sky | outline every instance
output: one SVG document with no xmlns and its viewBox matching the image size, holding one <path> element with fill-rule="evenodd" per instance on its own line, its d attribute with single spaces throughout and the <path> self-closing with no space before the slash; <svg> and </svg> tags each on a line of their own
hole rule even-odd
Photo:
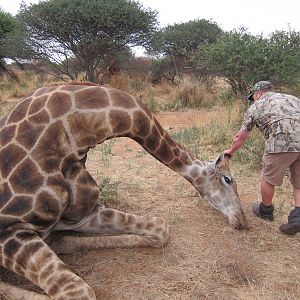
<svg viewBox="0 0 300 300">
<path fill-rule="evenodd" d="M 300 18 L 299 14 L 300 8 L 300 0 L 250 0 L 246 1 L 242 0 L 160 0 L 137 0 L 145 8 L 150 8 L 158 12 L 158 20 L 161 27 L 178 23 L 186 22 L 190 20 L 201 19 L 211 20 L 217 23 L 223 30 L 228 31 L 242 27 L 247 28 L 249 32 L 255 35 L 262 34 L 265 36 L 277 30 L 287 30 L 290 28 L 300 32 Z M 22 0 L 0 0 L 0 7 L 5 11 L 15 15 L 18 11 Z M 24 0 L 25 3 L 38 3 L 40 0 Z"/>
<path fill-rule="evenodd" d="M 300 7 L 300 0 L 250 0 L 246 1 L 242 0 L 160 0 L 137 0 L 146 8 L 150 8 L 158 12 L 158 18 L 161 27 L 196 19 L 206 19 L 214 21 L 224 30 L 231 30 L 242 26 L 246 28 L 253 34 L 262 34 L 267 35 L 277 30 L 288 30 L 289 26 L 297 31 L 300 31 L 300 19 L 299 15 Z M 18 12 L 22 0 L 0 0 L 0 7 L 4 10 L 14 15 Z M 24 3 L 38 3 L 40 0 L 25 0 Z"/>
</svg>

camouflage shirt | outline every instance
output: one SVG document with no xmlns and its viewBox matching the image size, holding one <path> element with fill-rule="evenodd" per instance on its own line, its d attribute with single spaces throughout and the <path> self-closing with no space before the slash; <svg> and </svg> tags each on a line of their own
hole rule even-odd
<svg viewBox="0 0 300 300">
<path fill-rule="evenodd" d="M 242 126 L 246 131 L 251 131 L 255 124 L 260 130 L 266 139 L 265 152 L 269 153 L 290 152 L 300 152 L 300 99 L 294 96 L 285 94 L 271 92 L 267 92 L 250 106 L 245 115 Z"/>
</svg>

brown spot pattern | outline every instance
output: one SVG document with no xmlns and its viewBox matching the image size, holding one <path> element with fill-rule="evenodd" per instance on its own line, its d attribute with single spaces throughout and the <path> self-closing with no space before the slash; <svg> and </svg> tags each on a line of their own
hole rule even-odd
<svg viewBox="0 0 300 300">
<path fill-rule="evenodd" d="M 159 122 L 154 118 L 154 122 L 158 130 L 161 135 L 164 135 L 164 131 L 165 132 Z"/>
<path fill-rule="evenodd" d="M 40 125 L 36 125 L 31 123 L 26 120 L 25 120 L 19 125 L 17 134 L 16 139 L 19 143 L 29 150 L 33 147 L 44 128 L 44 126 Z"/>
<path fill-rule="evenodd" d="M 25 117 L 26 114 L 30 103 L 32 99 L 31 98 L 27 98 L 22 101 L 14 108 L 10 114 L 8 119 L 7 124 L 18 122 Z"/>
<path fill-rule="evenodd" d="M 50 97 L 48 101 L 47 107 L 49 108 L 51 116 L 54 118 L 60 117 L 70 110 L 71 106 L 71 100 L 70 96 L 66 93 L 58 92 L 54 92 Z"/>
<path fill-rule="evenodd" d="M 44 268 L 43 270 L 40 274 L 40 278 L 43 278 L 44 280 L 50 276 L 55 272 L 55 269 L 53 264 L 49 264 L 45 266 L 44 264 Z"/>
<path fill-rule="evenodd" d="M 166 142 L 168 143 L 170 147 L 176 147 L 177 145 L 175 141 L 167 134 L 166 133 L 165 138 Z"/>
<path fill-rule="evenodd" d="M 80 185 L 84 185 L 88 186 L 95 185 L 96 183 L 94 179 L 92 177 L 86 170 L 82 170 L 81 174 L 78 176 L 77 183 Z"/>
<path fill-rule="evenodd" d="M 39 173 L 34 163 L 28 158 L 17 167 L 10 177 L 9 180 L 15 192 L 20 193 L 28 194 L 32 194 L 36 192 L 40 187 L 42 185 L 43 179 L 42 175 Z"/>
<path fill-rule="evenodd" d="M 20 242 L 19 242 L 14 239 L 12 239 L 5 243 L 4 248 L 4 252 L 5 256 L 10 257 L 14 256 L 17 253 L 21 246 Z"/>
<path fill-rule="evenodd" d="M 128 132 L 131 127 L 131 119 L 128 113 L 123 111 L 117 110 L 112 110 L 109 115 L 110 123 L 113 130 L 113 132 L 115 135 L 124 134 L 127 132 Z"/>
<path fill-rule="evenodd" d="M 108 129 L 105 125 L 105 113 L 78 113 L 76 112 L 68 116 L 68 120 L 72 135 L 74 136 L 76 143 L 79 148 L 90 147 L 94 146 L 99 143 L 106 139 L 108 133 Z"/>
<path fill-rule="evenodd" d="M 59 203 L 52 195 L 45 191 L 42 191 L 37 197 L 35 204 L 35 210 L 39 215 L 43 216 L 43 219 L 52 220 L 50 219 L 55 219 L 59 217 L 60 208 Z"/>
<path fill-rule="evenodd" d="M 68 220 L 78 221 L 81 220 L 91 212 L 94 208 L 96 204 L 97 200 L 99 196 L 99 190 L 97 186 L 98 185 L 88 186 L 80 186 L 78 185 L 76 190 L 76 194 L 74 195 L 74 199 L 76 199 L 76 202 L 72 204 L 70 202 L 64 213 L 64 218 Z"/>
<path fill-rule="evenodd" d="M 173 154 L 178 157 L 180 154 L 180 149 L 176 147 L 176 148 L 173 149 Z"/>
<path fill-rule="evenodd" d="M 29 118 L 29 121 L 35 124 L 48 124 L 50 122 L 50 118 L 47 112 L 44 109 L 42 110 Z"/>
<path fill-rule="evenodd" d="M 41 241 L 33 241 L 35 242 L 28 243 L 22 247 L 22 249 L 18 255 L 17 257 L 17 261 L 24 266 L 25 270 L 31 260 L 29 259 L 38 251 L 43 247 L 44 247 L 44 243 Z M 32 238 L 34 237 L 32 234 Z"/>
<path fill-rule="evenodd" d="M 128 108 L 128 109 L 136 107 L 136 104 L 133 98 L 128 94 L 119 90 L 115 89 L 110 89 L 109 92 L 113 106 L 115 107 Z"/>
<path fill-rule="evenodd" d="M 31 212 L 23 218 L 24 221 L 29 223 L 35 226 L 37 230 L 43 230 L 48 228 L 52 226 L 56 223 L 56 219 L 54 218 L 50 218 L 50 219 L 45 215 L 40 215 L 35 212 Z"/>
<path fill-rule="evenodd" d="M 159 145 L 160 141 L 160 137 L 157 129 L 155 128 L 157 127 L 153 127 L 152 130 L 151 134 L 146 138 L 145 143 L 145 148 L 151 150 L 149 151 L 154 151 Z"/>
<path fill-rule="evenodd" d="M 80 161 L 78 161 L 77 157 L 73 154 L 72 154 L 64 159 L 63 158 L 62 167 L 62 173 L 66 179 L 74 180 L 77 176 L 81 170 L 84 166 L 84 163 Z"/>
<path fill-rule="evenodd" d="M 115 212 L 113 210 L 107 209 L 103 211 L 102 210 L 101 215 L 102 217 L 104 222 L 109 222 L 114 218 L 115 214 Z"/>
<path fill-rule="evenodd" d="M 0 235 L 0 243 L 2 242 L 4 238 L 2 237 L 5 235 L 3 231 L 1 230 L 5 229 L 4 230 L 8 227 L 10 227 L 10 230 L 12 230 L 15 223 L 17 227 L 20 221 L 21 220 L 17 217 L 5 215 L 0 214 L 0 231 L 2 231 Z M 11 235 L 11 232 L 10 233 Z"/>
<path fill-rule="evenodd" d="M 72 84 L 74 83 L 66 85 L 65 85 L 60 88 L 61 91 L 64 91 L 75 92 L 79 90 L 82 90 L 82 86 L 84 85 L 89 86 L 86 84 L 80 83 L 76 83 Z M 96 84 L 92 84 L 95 86 L 96 86 Z"/>
<path fill-rule="evenodd" d="M 32 208 L 32 198 L 27 196 L 15 196 L 8 204 L 3 210 L 2 213 L 9 215 L 16 216 L 21 216 L 29 212 Z"/>
<path fill-rule="evenodd" d="M 47 181 L 47 186 L 52 189 L 52 190 L 57 196 L 60 200 L 63 205 L 66 203 L 69 197 L 69 190 L 70 188 L 68 184 L 61 174 L 56 176 L 50 176 Z"/>
<path fill-rule="evenodd" d="M 191 160 L 187 154 L 188 153 L 182 152 L 180 156 L 180 158 L 184 165 L 190 165 L 192 164 Z"/>
<path fill-rule="evenodd" d="M 15 134 L 15 132 L 16 126 L 14 125 L 10 126 L 8 126 L 3 128 L 0 132 L 0 144 L 3 146 L 7 145 L 13 138 Z"/>
<path fill-rule="evenodd" d="M 141 102 L 139 102 L 139 106 L 140 106 L 142 111 L 143 111 L 147 114 L 150 119 L 152 118 L 152 114 L 148 107 Z"/>
<path fill-rule="evenodd" d="M 80 174 L 77 178 L 76 187 L 77 188 L 73 191 L 77 193 L 72 196 L 64 213 L 64 218 L 70 220 L 80 220 L 84 217 L 88 215 L 94 208 L 96 204 L 97 200 L 99 196 L 99 189 L 96 183 L 86 169 L 82 169 Z"/>
<path fill-rule="evenodd" d="M 204 177 L 201 177 L 197 178 L 197 180 L 195 182 L 196 185 L 199 186 L 203 186 L 205 183 L 206 182 Z"/>
<path fill-rule="evenodd" d="M 138 111 L 133 114 L 133 130 L 132 128 L 133 136 L 135 136 L 144 137 L 148 135 L 150 131 L 150 120 L 148 116 L 143 112 L 142 111 Z"/>
<path fill-rule="evenodd" d="M 77 108 L 84 109 L 98 109 L 107 107 L 109 105 L 109 101 L 108 96 L 104 88 L 98 87 L 94 87 L 86 89 L 85 89 L 76 93 L 75 98 L 75 105 Z"/>
<path fill-rule="evenodd" d="M 2 183 L 0 186 L 0 209 L 11 199 L 12 195 L 12 194 L 9 187 L 8 183 Z"/>
<path fill-rule="evenodd" d="M 48 97 L 48 95 L 43 95 L 43 96 L 35 98 L 31 105 L 30 106 L 29 111 L 29 115 L 35 114 L 36 113 L 40 111 L 45 105 L 45 103 Z"/>
<path fill-rule="evenodd" d="M 39 140 L 37 145 L 34 150 L 32 154 L 33 159 L 37 162 L 44 171 L 48 173 L 54 172 L 60 170 L 60 165 L 63 158 L 67 156 L 70 150 L 70 144 L 69 139 L 64 129 L 62 122 L 58 121 L 50 126 Z"/>
<path fill-rule="evenodd" d="M 7 119 L 7 117 L 1 117 L 0 120 L 0 129 L 3 125 L 4 126 L 5 123 Z"/>
<path fill-rule="evenodd" d="M 55 86 L 51 86 L 53 87 L 45 87 L 38 89 L 34 95 L 36 97 L 40 96 L 41 95 L 49 93 L 57 89 L 59 87 Z"/>
<path fill-rule="evenodd" d="M 12 144 L 1 150 L 0 155 L 0 170 L 3 178 L 6 178 L 14 167 L 24 158 L 26 154 L 24 150 L 22 150 L 19 146 Z"/>
<path fill-rule="evenodd" d="M 179 170 L 183 167 L 183 164 L 180 159 L 176 158 L 170 163 L 170 167 L 174 170 L 178 171 Z"/>
<path fill-rule="evenodd" d="M 163 140 L 160 146 L 156 152 L 156 154 L 161 161 L 165 162 L 169 162 L 172 158 L 173 156 L 171 148 L 168 145 L 165 140 Z"/>
</svg>

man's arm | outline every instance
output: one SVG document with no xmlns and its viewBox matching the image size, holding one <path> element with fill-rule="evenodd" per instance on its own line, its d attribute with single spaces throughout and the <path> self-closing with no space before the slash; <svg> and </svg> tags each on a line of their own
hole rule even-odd
<svg viewBox="0 0 300 300">
<path fill-rule="evenodd" d="M 247 131 L 243 128 L 241 128 L 237 134 L 235 136 L 233 140 L 230 148 L 225 150 L 224 153 L 230 155 L 230 158 L 240 147 L 244 146 L 243 145 L 249 137 L 251 132 L 249 131 Z"/>
</svg>

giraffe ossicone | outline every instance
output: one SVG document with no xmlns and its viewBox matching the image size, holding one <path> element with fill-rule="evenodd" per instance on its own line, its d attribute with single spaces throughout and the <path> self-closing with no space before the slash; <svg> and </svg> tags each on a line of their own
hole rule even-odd
<svg viewBox="0 0 300 300">
<path fill-rule="evenodd" d="M 8 115 L 0 119 L 0 265 L 30 280 L 44 291 L 46 295 L 31 292 L 0 282 L 0 292 L 10 299 L 54 299 L 59 300 L 96 299 L 94 290 L 75 274 L 58 258 L 57 254 L 91 249 L 146 246 L 161 247 L 168 243 L 169 231 L 166 222 L 160 218 L 133 215 L 97 205 L 99 194 L 98 186 L 84 166 L 89 149 L 110 138 L 124 136 L 135 140 L 148 152 L 164 164 L 188 180 L 212 205 L 226 216 L 232 226 L 239 229 L 248 228 L 248 224 L 242 209 L 235 182 L 231 175 L 227 157 L 222 154 L 213 162 L 203 162 L 196 159 L 168 135 L 147 108 L 133 97 L 124 92 L 112 88 L 89 84 L 74 83 L 49 86 L 37 90 L 21 101 L 17 105 Z M 51 240 L 50 232 L 65 230 L 96 234 L 88 237 L 65 236 L 59 239 Z M 96 235 L 102 233 L 111 235 Z M 44 241 L 49 239 L 49 244 Z"/>
</svg>

